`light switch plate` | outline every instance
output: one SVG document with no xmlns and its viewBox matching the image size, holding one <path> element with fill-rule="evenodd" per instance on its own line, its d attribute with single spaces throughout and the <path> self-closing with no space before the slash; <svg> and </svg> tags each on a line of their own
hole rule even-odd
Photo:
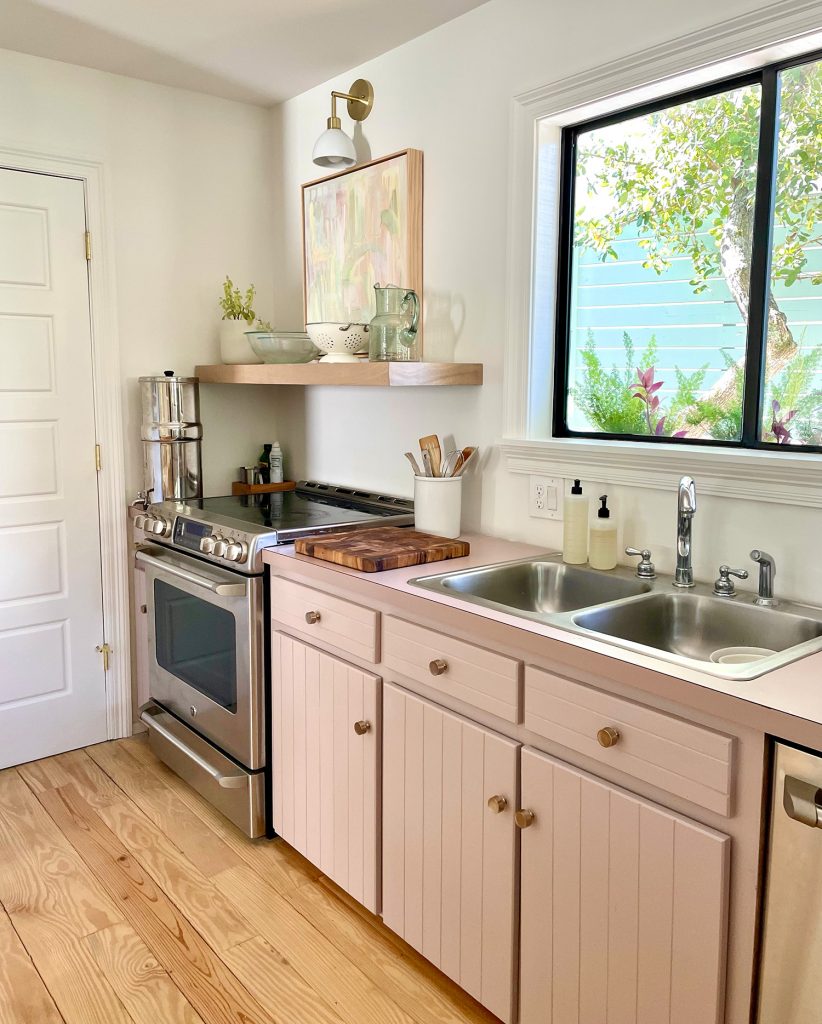
<svg viewBox="0 0 822 1024">
<path fill-rule="evenodd" d="M 529 479 L 529 513 L 530 517 L 558 520 L 563 518 L 562 510 L 564 490 L 564 480 L 560 478 L 551 478 L 531 475 Z"/>
</svg>

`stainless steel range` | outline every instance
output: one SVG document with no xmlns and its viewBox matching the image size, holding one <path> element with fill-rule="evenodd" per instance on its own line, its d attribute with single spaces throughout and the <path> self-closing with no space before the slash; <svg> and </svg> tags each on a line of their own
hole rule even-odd
<svg viewBox="0 0 822 1024">
<path fill-rule="evenodd" d="M 150 700 L 141 710 L 141 719 L 148 727 L 151 747 L 158 756 L 251 837 L 265 834 L 265 714 L 264 687 L 266 638 L 262 552 L 269 547 L 292 542 L 296 537 L 388 521 L 395 525 L 413 524 L 413 502 L 405 499 L 303 480 L 295 491 L 261 496 L 237 497 L 231 496 L 152 504 L 134 520 L 152 543 L 139 547 L 136 556 L 146 570 Z"/>
</svg>

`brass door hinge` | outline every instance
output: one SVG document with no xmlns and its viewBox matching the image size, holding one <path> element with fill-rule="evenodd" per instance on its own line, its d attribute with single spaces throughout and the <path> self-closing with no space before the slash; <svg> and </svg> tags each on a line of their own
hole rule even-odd
<svg viewBox="0 0 822 1024">
<path fill-rule="evenodd" d="M 104 672 L 108 672 L 111 649 L 110 645 L 106 642 L 101 645 L 97 645 L 96 650 L 102 654 Z"/>
<path fill-rule="evenodd" d="M 102 466 L 101 444 L 95 444 L 95 463 L 96 471 L 100 473 Z"/>
<path fill-rule="evenodd" d="M 85 257 L 88 262 L 92 259 L 92 237 L 90 231 L 86 231 L 84 234 L 85 252 Z"/>
</svg>

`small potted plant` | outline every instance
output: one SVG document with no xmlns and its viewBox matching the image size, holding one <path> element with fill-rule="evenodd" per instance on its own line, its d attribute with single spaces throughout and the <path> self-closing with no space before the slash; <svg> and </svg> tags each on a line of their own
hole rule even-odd
<svg viewBox="0 0 822 1024">
<path fill-rule="evenodd" d="M 222 362 L 226 364 L 240 364 L 261 363 L 260 359 L 254 352 L 245 333 L 253 329 L 256 316 L 253 307 L 255 295 L 255 288 L 253 284 L 249 286 L 244 295 L 233 283 L 227 275 L 223 287 L 223 295 L 218 301 L 223 313 L 220 328 L 220 350 Z"/>
</svg>

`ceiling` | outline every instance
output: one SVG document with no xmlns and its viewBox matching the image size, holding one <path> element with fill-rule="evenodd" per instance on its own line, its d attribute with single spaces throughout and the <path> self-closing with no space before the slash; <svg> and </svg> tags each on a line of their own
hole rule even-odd
<svg viewBox="0 0 822 1024">
<path fill-rule="evenodd" d="M 266 104 L 282 101 L 409 40 L 480 5 L 485 0 L 288 0 L 45 0 L 3 0 L 0 21 L 0 47 L 228 98 Z"/>
</svg>

